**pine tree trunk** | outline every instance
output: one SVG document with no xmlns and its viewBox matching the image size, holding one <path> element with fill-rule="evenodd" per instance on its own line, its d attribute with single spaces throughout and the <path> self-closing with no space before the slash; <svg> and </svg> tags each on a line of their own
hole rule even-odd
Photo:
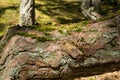
<svg viewBox="0 0 120 80">
<path fill-rule="evenodd" d="M 84 15 L 89 19 L 95 20 L 95 21 L 100 19 L 101 17 L 99 13 L 100 12 L 101 0 L 82 0 L 81 8 Z"/>
<path fill-rule="evenodd" d="M 34 0 L 21 0 L 20 9 L 20 20 L 19 25 L 22 26 L 32 26 L 35 22 L 35 13 L 34 4 L 35 6 Z"/>
</svg>

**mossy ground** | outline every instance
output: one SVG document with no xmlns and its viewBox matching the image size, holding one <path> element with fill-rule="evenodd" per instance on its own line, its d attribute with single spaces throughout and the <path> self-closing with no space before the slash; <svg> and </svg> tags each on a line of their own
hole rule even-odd
<svg viewBox="0 0 120 80">
<path fill-rule="evenodd" d="M 83 26 L 91 22 L 85 18 L 81 11 L 80 6 L 80 2 L 75 0 L 76 1 L 68 0 L 38 0 L 34 1 L 36 2 L 36 25 L 32 27 L 42 32 L 49 32 L 54 30 L 58 30 L 59 32 L 64 33 L 72 31 L 78 31 L 76 32 L 82 31 L 81 28 Z M 19 22 L 19 7 L 20 1 L 16 0 L 1 0 L 0 3 L 0 36 L 3 36 L 5 32 L 5 30 L 11 26 L 17 25 Z M 113 1 L 111 4 L 109 1 L 105 1 L 102 6 L 101 13 L 103 17 L 103 19 L 108 19 L 120 14 L 120 8 L 119 4 L 117 5 L 114 3 L 113 5 Z"/>
</svg>

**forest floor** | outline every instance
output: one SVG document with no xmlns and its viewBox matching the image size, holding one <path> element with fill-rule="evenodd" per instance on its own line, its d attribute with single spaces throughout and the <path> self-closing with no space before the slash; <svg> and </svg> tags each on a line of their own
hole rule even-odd
<svg viewBox="0 0 120 80">
<path fill-rule="evenodd" d="M 82 13 L 81 14 L 80 3 L 79 1 L 61 0 L 36 0 L 36 25 L 32 26 L 31 28 L 35 29 L 45 35 L 45 37 L 41 37 L 43 38 L 39 40 L 43 41 L 46 40 L 51 32 L 55 33 L 54 32 L 56 31 L 61 32 L 59 33 L 70 35 L 71 32 L 73 31 L 78 32 L 82 31 L 82 27 L 88 25 L 92 23 L 92 21 L 86 19 Z M 6 33 L 7 29 L 18 24 L 19 22 L 19 6 L 20 2 L 17 0 L 1 0 L 0 3 L 0 37 L 1 37 Z M 102 7 L 101 10 L 101 15 L 104 17 L 99 21 L 101 21 L 105 20 L 110 19 L 118 15 L 120 15 L 120 4 L 112 3 L 111 4 L 108 0 L 109 3 L 108 4 L 106 0 L 106 2 L 104 2 Z M 86 78 L 88 79 L 82 78 L 80 78 L 80 80 L 114 80 L 119 80 L 116 76 L 118 77 L 120 76 L 119 74 L 120 74 L 119 72 L 114 72 L 111 76 L 113 76 L 113 77 L 110 77 L 111 79 L 108 78 L 109 76 L 109 73 L 104 76 L 102 75 L 101 74 L 99 79 L 95 77 L 99 77 L 99 76 L 94 76 Z M 24 35 L 34 37 L 36 36 L 37 32 L 31 33 L 33 32 L 28 33 L 20 32 L 17 34 Z M 79 80 L 79 79 L 75 79 L 78 80 Z M 106 78 L 103 78 L 104 77 Z"/>
<path fill-rule="evenodd" d="M 91 23 L 91 21 L 86 19 L 82 13 L 80 7 L 80 2 L 75 0 L 76 1 L 70 0 L 36 0 L 36 25 L 35 25 L 31 28 L 34 28 L 38 30 L 39 31 L 47 33 L 47 32 L 56 30 L 62 33 L 69 33 L 71 31 L 81 31 L 81 27 L 85 26 L 86 25 Z M 19 22 L 19 7 L 20 1 L 14 0 L 1 0 L 0 3 L 0 37 L 2 37 L 7 29 L 12 26 L 17 25 Z M 101 10 L 101 15 L 104 17 L 100 20 L 105 20 L 113 17 L 117 15 L 120 15 L 120 7 L 119 3 L 117 6 L 115 3 L 112 2 L 111 4 L 109 1 L 107 1 L 103 3 Z"/>
</svg>

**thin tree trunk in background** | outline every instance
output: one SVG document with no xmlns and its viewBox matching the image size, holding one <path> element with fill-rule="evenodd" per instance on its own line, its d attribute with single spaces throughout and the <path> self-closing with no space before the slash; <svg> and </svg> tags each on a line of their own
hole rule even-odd
<svg viewBox="0 0 120 80">
<path fill-rule="evenodd" d="M 93 5 L 96 12 L 99 13 L 100 13 L 101 5 L 101 0 L 92 0 L 92 5 Z"/>
<path fill-rule="evenodd" d="M 35 3 L 34 0 L 21 0 L 20 9 L 20 18 L 19 25 L 22 26 L 32 26 L 35 22 L 35 8 L 34 10 L 35 6 L 34 8 Z"/>
<path fill-rule="evenodd" d="M 99 20 L 101 17 L 99 13 L 100 12 L 101 0 L 82 0 L 81 8 L 84 15 L 89 19 L 95 20 Z"/>
</svg>

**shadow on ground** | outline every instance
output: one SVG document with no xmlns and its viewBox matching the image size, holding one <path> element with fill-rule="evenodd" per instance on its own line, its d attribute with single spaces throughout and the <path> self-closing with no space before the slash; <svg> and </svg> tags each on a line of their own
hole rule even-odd
<svg viewBox="0 0 120 80">
<path fill-rule="evenodd" d="M 110 16 L 114 16 L 112 15 L 118 14 L 116 15 L 120 14 L 120 3 L 115 0 L 111 0 L 107 1 L 108 0 L 103 0 L 104 2 L 102 4 L 101 11 L 101 15 L 109 17 Z"/>
<path fill-rule="evenodd" d="M 15 10 L 19 7 L 15 5 L 16 6 L 10 6 L 4 7 L 0 7 L 0 17 L 4 14 L 6 10 Z"/>
<path fill-rule="evenodd" d="M 37 10 L 48 16 L 54 20 L 53 22 L 55 21 L 61 24 L 75 23 L 79 23 L 78 22 L 86 20 L 86 19 L 82 13 L 80 7 L 81 3 L 80 1 L 72 0 L 74 1 L 68 0 L 37 0 L 36 7 Z M 112 16 L 113 11 L 114 12 L 117 12 L 120 8 L 119 3 L 118 5 L 115 1 L 114 4 L 110 1 L 104 1 L 103 5 L 102 3 L 101 13 L 104 17 L 108 16 Z"/>
<path fill-rule="evenodd" d="M 55 0 L 37 0 L 39 1 L 36 5 L 37 10 L 41 11 L 42 13 L 47 15 L 51 17 L 52 18 L 53 18 L 61 24 L 75 23 L 80 22 L 80 21 L 85 19 L 85 18 L 81 12 L 80 6 L 80 2 L 76 1 L 69 1 Z"/>
</svg>

